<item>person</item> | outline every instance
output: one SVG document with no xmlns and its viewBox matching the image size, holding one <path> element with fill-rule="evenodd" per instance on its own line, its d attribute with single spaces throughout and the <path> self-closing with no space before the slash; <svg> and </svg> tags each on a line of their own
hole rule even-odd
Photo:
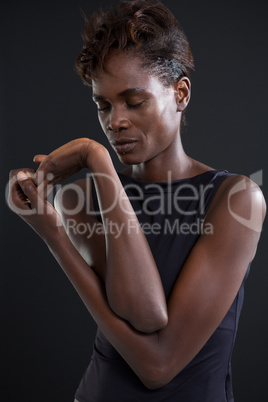
<svg viewBox="0 0 268 402">
<path fill-rule="evenodd" d="M 171 12 L 161 2 L 150 0 L 121 1 L 115 8 L 94 14 L 85 24 L 84 46 L 76 61 L 76 68 L 84 83 L 92 87 L 92 97 L 97 106 L 100 125 L 119 159 L 126 167 L 120 172 L 116 172 L 108 150 L 101 144 L 89 138 L 79 138 L 65 144 L 48 155 L 37 154 L 33 160 L 39 165 L 37 169 L 16 169 L 10 172 L 9 207 L 39 234 L 70 280 L 98 326 L 92 357 L 75 395 L 75 401 L 83 402 L 114 401 L 172 401 L 195 402 L 233 401 L 231 366 L 231 356 L 243 299 L 243 286 L 256 250 L 266 209 L 261 190 L 249 178 L 205 165 L 185 154 L 181 140 L 181 128 L 185 122 L 185 111 L 190 99 L 191 86 L 190 75 L 194 68 L 193 59 L 188 40 Z M 45 199 L 55 185 L 83 168 L 89 169 L 88 176 L 60 189 L 55 198 L 55 208 Z"/>
</svg>

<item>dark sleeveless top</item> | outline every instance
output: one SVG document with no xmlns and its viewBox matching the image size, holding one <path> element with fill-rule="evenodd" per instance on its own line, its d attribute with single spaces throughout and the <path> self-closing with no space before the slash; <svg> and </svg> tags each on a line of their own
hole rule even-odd
<svg viewBox="0 0 268 402">
<path fill-rule="evenodd" d="M 75 396 L 79 402 L 115 402 L 126 401 L 141 402 L 145 401 L 160 402 L 232 402 L 233 398 L 231 370 L 231 357 L 244 295 L 244 283 L 249 271 L 249 267 L 244 281 L 231 307 L 222 322 L 201 350 L 189 364 L 171 381 L 166 385 L 156 390 L 147 389 L 128 365 L 99 330 L 97 332 L 90 364 L 84 374 Z M 220 185 L 230 174 L 225 170 L 211 170 L 190 178 L 167 182 L 153 183 L 134 179 L 119 173 L 118 174 L 140 222 L 154 256 L 161 278 L 167 300 L 180 270 L 201 233 L 200 225 L 215 194 Z M 99 210 L 95 189 L 93 195 L 95 210 Z M 211 228 L 204 225 L 202 230 L 208 233 Z"/>
</svg>

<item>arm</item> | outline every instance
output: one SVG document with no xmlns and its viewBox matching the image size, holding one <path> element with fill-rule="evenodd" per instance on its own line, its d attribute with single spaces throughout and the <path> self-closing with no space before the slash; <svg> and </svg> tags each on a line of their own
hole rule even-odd
<svg viewBox="0 0 268 402">
<path fill-rule="evenodd" d="M 50 154 L 41 164 L 38 170 L 37 184 L 42 185 L 38 181 L 41 176 L 46 176 L 49 172 L 55 174 L 56 168 L 63 170 L 64 163 L 68 158 L 68 164 L 72 152 L 83 160 L 83 166 L 89 168 L 93 176 L 99 201 L 105 233 L 105 251 L 102 247 L 102 253 L 106 254 L 106 268 L 103 274 L 108 302 L 112 309 L 116 314 L 130 322 L 133 327 L 143 332 L 153 332 L 167 325 L 167 309 L 165 297 L 159 273 L 146 238 L 140 226 L 139 222 L 115 170 L 108 151 L 101 145 L 94 141 L 83 139 L 80 148 L 75 149 L 73 142 L 69 143 Z M 75 161 L 70 164 L 75 171 Z M 61 207 L 57 202 L 57 206 L 60 211 Z"/>
<path fill-rule="evenodd" d="M 236 193 L 232 198 L 232 211 L 238 209 L 241 215 L 247 218 L 251 211 L 255 226 L 253 230 L 237 221 L 229 212 L 228 203 L 228 195 L 240 177 L 229 177 L 221 186 L 213 200 L 205 221 L 212 223 L 214 230 L 214 235 L 202 235 L 195 245 L 183 268 L 176 282 L 168 302 L 168 310 L 169 320 L 167 326 L 156 333 L 148 334 L 143 334 L 135 330 L 127 323 L 114 314 L 108 303 L 103 285 L 100 279 L 87 264 L 72 244 L 62 227 L 52 228 L 48 231 L 43 228 L 48 224 L 48 218 L 43 225 L 42 234 L 51 251 L 74 286 L 103 333 L 136 373 L 144 384 L 151 389 L 157 388 L 166 384 L 189 363 L 204 345 L 223 319 L 231 305 L 240 287 L 249 263 L 254 257 L 261 229 L 262 220 L 265 213 L 265 205 L 261 192 L 256 185 L 252 187 L 248 179 L 246 190 Z M 25 180 L 19 184 L 30 201 L 33 208 L 37 204 L 36 190 L 29 180 Z M 29 218 L 23 218 L 30 224 Z"/>
<path fill-rule="evenodd" d="M 137 329 L 144 332 L 153 332 L 167 325 L 167 314 L 165 297 L 160 277 L 152 254 L 146 238 L 140 226 L 139 222 L 115 170 L 107 150 L 97 159 L 92 163 L 92 155 L 94 148 L 87 153 L 87 165 L 92 173 L 97 193 L 105 232 L 106 248 L 106 265 L 105 284 L 108 301 L 113 311 L 122 318 L 126 319 Z"/>
</svg>

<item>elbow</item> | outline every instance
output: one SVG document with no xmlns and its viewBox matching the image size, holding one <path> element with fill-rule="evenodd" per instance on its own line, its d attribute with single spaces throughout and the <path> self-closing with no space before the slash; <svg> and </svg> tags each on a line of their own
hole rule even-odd
<svg viewBox="0 0 268 402">
<path fill-rule="evenodd" d="M 151 333 L 156 332 L 166 327 L 168 323 L 168 314 L 166 305 L 154 306 L 150 306 L 147 304 L 145 308 L 143 303 L 137 303 L 137 300 L 135 298 L 135 302 L 129 303 L 131 302 L 126 303 L 123 299 L 112 293 L 107 290 L 107 296 L 110 307 L 116 315 L 127 321 L 133 328 L 140 332 L 147 333 Z"/>
<path fill-rule="evenodd" d="M 131 317 L 131 323 L 134 328 L 144 333 L 153 333 L 163 329 L 167 326 L 168 322 L 168 316 L 167 305 L 159 302 L 156 305 L 155 301 L 154 303 L 143 303 L 137 304 L 130 309 Z"/>
<path fill-rule="evenodd" d="M 156 390 L 161 388 L 168 384 L 169 383 L 164 381 L 161 379 L 156 379 L 150 378 L 142 381 L 144 386 L 148 389 L 151 390 Z"/>
<path fill-rule="evenodd" d="M 170 370 L 167 366 L 163 364 L 162 366 L 156 366 L 152 367 L 141 377 L 140 378 L 143 384 L 147 389 L 152 390 L 156 390 L 161 388 L 168 384 L 172 379 L 173 379 L 174 375 L 172 375 Z"/>
<path fill-rule="evenodd" d="M 166 311 L 162 311 L 157 313 L 153 311 L 154 312 L 148 312 L 145 314 L 133 314 L 129 321 L 134 328 L 139 331 L 145 333 L 151 333 L 156 332 L 166 327 L 168 323 L 168 315 Z"/>
<path fill-rule="evenodd" d="M 145 387 L 150 390 L 156 390 L 161 388 L 165 386 L 171 382 L 183 369 L 186 365 L 178 363 L 178 358 L 169 344 L 165 346 L 160 342 L 152 349 L 148 351 L 147 359 L 143 361 L 142 365 L 140 367 L 139 377 Z"/>
<path fill-rule="evenodd" d="M 149 380 L 145 382 L 143 382 L 143 384 L 147 389 L 152 390 L 156 390 L 161 388 L 165 386 L 168 382 L 167 383 L 163 381 L 157 381 L 159 380 L 153 381 L 154 380 Z"/>
<path fill-rule="evenodd" d="M 143 333 L 148 333 L 148 334 L 156 332 L 166 327 L 168 323 L 168 315 L 166 309 L 143 309 L 132 306 L 132 308 L 127 309 L 123 311 L 115 310 L 113 311 L 117 314 L 130 323 L 131 326 L 136 330 Z"/>
</svg>

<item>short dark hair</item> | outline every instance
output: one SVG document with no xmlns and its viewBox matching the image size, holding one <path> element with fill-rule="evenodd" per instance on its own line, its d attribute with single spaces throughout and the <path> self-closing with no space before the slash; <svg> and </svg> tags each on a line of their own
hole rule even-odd
<svg viewBox="0 0 268 402">
<path fill-rule="evenodd" d="M 115 8 L 110 9 L 106 12 L 101 11 L 93 14 L 88 20 L 85 16 L 85 29 L 83 35 L 85 44 L 82 51 L 78 56 L 76 62 L 76 69 L 85 84 L 90 85 L 98 70 L 105 71 L 107 59 L 110 55 L 118 52 L 129 51 L 141 58 L 142 65 L 148 68 L 150 72 L 157 75 L 164 83 L 168 85 L 178 80 L 180 76 L 185 76 L 189 77 L 194 68 L 193 58 L 187 38 L 172 13 L 160 1 L 146 0 L 136 0 L 132 1 L 123 1 Z"/>
<path fill-rule="evenodd" d="M 105 11 L 101 10 L 93 14 L 88 20 L 85 15 L 85 28 L 82 36 L 85 43 L 82 50 L 76 60 L 75 67 L 84 84 L 91 86 L 91 83 L 100 71 L 106 71 L 106 64 L 109 56 L 122 52 L 127 52 L 141 59 L 141 66 L 147 69 L 149 73 L 158 77 L 166 87 L 179 80 L 183 76 L 189 77 L 194 68 L 193 56 L 186 36 L 171 11 L 159 1 L 149 0 L 136 0 L 130 1 L 122 0 L 117 7 Z"/>
</svg>

